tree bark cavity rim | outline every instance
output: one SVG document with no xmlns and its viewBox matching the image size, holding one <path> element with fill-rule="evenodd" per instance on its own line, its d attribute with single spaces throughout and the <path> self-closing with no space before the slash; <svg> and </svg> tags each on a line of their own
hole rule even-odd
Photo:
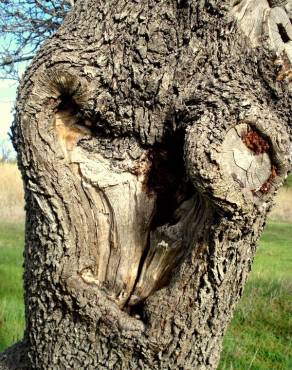
<svg viewBox="0 0 292 370">
<path fill-rule="evenodd" d="M 78 261 L 72 264 L 80 267 L 75 271 L 77 280 L 79 276 L 89 287 L 97 287 L 122 308 L 126 306 L 129 313 L 137 309 L 129 307 L 138 305 L 157 290 L 169 284 L 173 270 L 178 268 L 183 259 L 196 245 L 196 234 L 200 234 L 205 218 L 206 201 L 198 194 L 190 183 L 184 170 L 183 152 L 184 138 L 177 133 L 178 139 L 167 138 L 165 143 L 149 148 L 140 148 L 140 156 L 134 160 L 127 153 L 120 163 L 120 167 L 113 168 L 109 161 L 100 153 L 94 155 L 94 160 L 90 159 L 82 143 L 96 140 L 95 123 L 89 119 L 88 109 L 84 115 L 84 103 L 90 99 L 88 84 L 70 73 L 58 69 L 41 77 L 38 95 L 46 102 L 47 110 L 46 117 L 53 116 L 53 125 L 63 158 L 61 162 L 65 170 L 70 168 L 71 176 L 78 184 L 78 188 L 84 193 L 88 203 L 87 213 L 92 215 L 94 225 L 91 231 L 93 238 L 86 254 Z M 126 242 L 133 245 L 131 256 L 125 251 L 126 235 L 135 235 L 135 240 Z M 161 211 L 166 208 L 169 212 L 171 218 L 166 220 Z M 65 277 L 72 266 L 64 269 Z M 192 217 L 192 228 L 187 228 Z M 95 244 L 95 238 L 99 238 L 99 245 Z M 97 147 L 101 142 L 95 141 Z M 143 231 L 139 225 L 144 225 Z M 135 205 L 129 208 L 129 204 Z"/>
<path fill-rule="evenodd" d="M 164 147 L 159 155 L 159 149 L 152 156 L 150 151 L 143 149 L 138 160 L 126 159 L 125 166 L 130 175 L 123 179 L 123 171 L 118 168 L 114 169 L 114 177 L 111 167 L 102 155 L 94 157 L 99 166 L 87 157 L 79 143 L 83 140 L 91 140 L 95 137 L 94 127 L 95 123 L 91 121 L 88 106 L 91 95 L 90 87 L 86 80 L 78 77 L 72 71 L 68 72 L 61 68 L 55 68 L 40 76 L 36 94 L 48 105 L 48 115 L 54 114 L 54 125 L 65 163 L 69 164 L 72 174 L 79 182 L 79 189 L 86 193 L 86 198 L 92 198 L 91 204 L 100 203 L 98 214 L 111 214 L 110 219 L 96 222 L 94 226 L 101 230 L 104 224 L 112 224 L 115 211 L 111 204 L 110 197 L 119 198 L 118 193 L 113 196 L 112 189 L 119 184 L 131 184 L 132 190 L 129 199 L 137 199 L 137 193 L 142 194 L 145 199 L 139 207 L 148 209 L 146 218 L 147 230 L 139 243 L 141 247 L 130 263 L 125 262 L 126 253 L 120 250 L 112 263 L 114 271 L 108 273 L 108 265 L 103 273 L 97 271 L 96 253 L 92 253 L 81 259 L 76 273 L 87 285 L 102 288 L 120 307 L 136 305 L 168 283 L 172 269 L 177 267 L 182 259 L 194 244 L 190 240 L 195 240 L 196 226 L 199 233 L 204 221 L 205 197 L 216 202 L 216 208 L 222 206 L 226 210 L 234 212 L 234 206 L 245 213 L 256 203 L 262 203 L 277 187 L 287 172 L 282 146 L 277 144 L 277 135 L 271 132 L 262 121 L 251 116 L 228 130 L 220 145 L 212 144 L 215 151 L 210 153 L 211 161 L 210 173 L 218 174 L 204 185 L 206 173 L 202 175 L 198 170 L 195 178 L 190 175 L 196 188 L 190 191 L 186 189 L 190 186 L 185 182 L 185 188 L 180 190 L 184 193 L 183 198 L 174 213 L 187 220 L 192 213 L 194 217 L 194 227 L 190 233 L 183 232 L 185 221 L 172 225 L 167 219 L 166 224 L 156 225 L 156 230 L 151 230 L 158 219 L 154 217 L 157 200 L 157 189 L 146 190 L 147 186 L 152 187 L 149 175 L 153 169 L 160 171 L 151 162 L 151 158 L 169 156 Z M 270 143 L 269 153 L 265 155 L 266 165 L 270 167 L 263 176 L 263 180 L 254 187 L 246 187 L 239 175 L 231 171 L 222 158 L 222 151 L 231 131 L 235 130 L 239 137 L 243 127 L 255 129 Z M 192 158 L 193 154 L 189 151 L 190 147 L 196 140 L 194 136 L 188 137 L 193 129 L 189 129 L 186 139 L 186 157 Z M 110 259 L 111 247 L 107 247 L 100 258 Z M 179 233 L 187 235 L 188 240 L 183 242 L 184 246 L 174 238 L 180 238 Z M 121 277 L 117 277 L 117 270 L 125 263 Z M 106 233 L 119 235 L 122 231 L 111 231 L 111 226 Z M 275 166 L 277 176 L 271 176 L 273 166 Z M 182 172 L 178 175 L 184 177 L 186 181 L 188 175 Z M 108 244 L 120 243 L 114 238 Z M 113 226 L 121 223 L 122 217 L 120 222 L 114 221 Z M 84 265 L 82 260 L 91 262 Z M 179 145 L 183 151 L 183 141 Z M 178 164 L 184 168 L 184 162 Z M 93 219 L 99 218 L 93 213 Z M 185 157 L 187 165 L 189 159 Z M 164 189 L 168 185 L 163 183 Z M 137 219 L 138 225 L 142 221 Z M 111 189 L 108 194 L 106 189 Z M 124 193 L 124 188 L 119 193 Z M 125 261 L 121 263 L 121 257 Z M 239 141 L 243 143 L 242 137 Z"/>
<path fill-rule="evenodd" d="M 275 192 L 285 179 L 290 168 L 290 149 L 288 133 L 282 131 L 279 135 L 280 126 L 277 125 L 276 118 L 271 117 L 254 107 L 242 120 L 235 124 L 229 123 L 221 138 L 214 138 L 211 132 L 204 132 L 200 148 L 196 143 L 196 137 L 202 137 L 202 131 L 200 123 L 188 129 L 186 139 L 185 155 L 189 174 L 196 186 L 197 190 L 209 198 L 212 203 L 217 207 L 225 212 L 238 212 L 249 213 L 255 206 L 260 207 L 273 197 Z M 263 153 L 255 153 L 246 145 L 245 136 L 249 132 L 254 132 L 268 145 Z M 262 177 L 254 182 L 241 178 L 240 171 L 248 175 L 249 167 L 254 159 L 261 166 Z M 236 155 L 238 151 L 239 162 L 246 160 L 241 169 L 236 170 Z M 274 120 L 273 124 L 269 123 Z"/>
</svg>

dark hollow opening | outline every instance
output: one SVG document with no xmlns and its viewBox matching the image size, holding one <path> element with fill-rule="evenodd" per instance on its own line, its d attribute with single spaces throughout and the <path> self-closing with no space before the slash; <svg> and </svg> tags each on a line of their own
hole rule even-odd
<svg viewBox="0 0 292 370">
<path fill-rule="evenodd" d="M 163 225 L 175 225 L 178 221 L 175 210 L 185 201 L 189 199 L 193 196 L 195 191 L 192 184 L 188 179 L 185 168 L 184 157 L 184 141 L 185 135 L 183 129 L 170 134 L 165 137 L 162 143 L 156 144 L 149 153 L 149 158 L 151 162 L 151 166 L 145 184 L 147 193 L 155 193 L 157 197 L 155 211 L 149 231 L 154 230 Z M 129 305 L 128 301 L 124 308 L 131 316 L 135 316 L 145 322 L 144 303 L 145 299 L 137 304 Z M 141 260 L 137 276 L 137 282 L 141 273 L 145 260 L 149 251 L 149 238 Z M 156 287 L 155 291 L 160 289 L 168 284 L 169 278 L 168 272 Z"/>
<path fill-rule="evenodd" d="M 286 30 L 282 24 L 277 24 L 278 30 L 282 40 L 284 43 L 288 43 L 290 40 L 289 36 L 288 35 Z"/>
<path fill-rule="evenodd" d="M 62 94 L 59 99 L 60 101 L 58 108 L 59 111 L 64 111 L 66 110 L 72 112 L 72 114 L 77 114 L 78 112 L 78 106 L 75 102 L 71 95 L 67 94 Z"/>
<path fill-rule="evenodd" d="M 193 195 L 194 191 L 193 187 L 187 177 L 185 169 L 184 158 L 184 132 L 180 131 L 175 133 L 174 135 L 166 138 L 163 143 L 154 146 L 150 153 L 151 167 L 148 176 L 146 185 L 149 192 L 153 192 L 157 193 L 156 210 L 152 223 L 152 230 L 164 224 L 175 224 L 177 221 L 174 215 L 175 211 L 183 201 L 187 200 Z"/>
<path fill-rule="evenodd" d="M 268 3 L 271 8 L 283 5 L 285 2 L 285 0 L 268 0 Z"/>
</svg>

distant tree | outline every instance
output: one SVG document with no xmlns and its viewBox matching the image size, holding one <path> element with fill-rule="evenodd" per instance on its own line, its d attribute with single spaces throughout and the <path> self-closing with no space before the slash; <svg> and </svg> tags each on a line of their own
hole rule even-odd
<svg viewBox="0 0 292 370">
<path fill-rule="evenodd" d="M 7 162 L 11 160 L 15 159 L 15 155 L 13 159 L 13 151 L 11 143 L 8 139 L 0 139 L 0 163 Z"/>
<path fill-rule="evenodd" d="M 74 0 L 0 0 L 0 37 L 1 41 L 0 58 L 0 78 L 18 79 L 18 75 L 19 64 L 31 60 L 42 42 L 56 31 L 62 23 L 66 14 L 74 4 Z"/>
</svg>

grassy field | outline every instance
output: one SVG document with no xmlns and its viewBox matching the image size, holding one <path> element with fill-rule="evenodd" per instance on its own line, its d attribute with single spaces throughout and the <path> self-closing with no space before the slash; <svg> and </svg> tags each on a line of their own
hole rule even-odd
<svg viewBox="0 0 292 370">
<path fill-rule="evenodd" d="M 290 174 L 287 178 L 285 182 L 284 186 L 288 188 L 292 188 L 292 174 Z"/>
<path fill-rule="evenodd" d="M 22 259 L 24 240 L 24 228 L 22 224 L 8 224 L 2 223 L 0 226 L 0 352 L 9 345 L 21 338 L 23 332 L 24 320 L 23 294 L 22 283 Z"/>
<path fill-rule="evenodd" d="M 219 368 L 221 370 L 261 370 L 292 369 L 292 213 L 292 176 L 290 176 L 285 187 L 276 198 L 276 204 L 260 243 L 253 268 L 242 298 L 238 306 L 231 324 L 225 336 L 224 347 Z M 14 342 L 21 338 L 24 325 L 24 315 L 22 281 L 22 258 L 24 239 L 23 234 L 24 230 L 23 223 L 24 214 L 23 207 L 23 194 L 20 177 L 14 164 L 0 164 L 2 179 L 0 186 L 0 352 Z"/>
<path fill-rule="evenodd" d="M 253 268 L 242 299 L 237 309 L 224 341 L 224 348 L 219 369 L 248 369 L 259 370 L 292 369 L 292 256 L 291 252 L 292 230 L 292 224 L 275 222 L 270 221 L 261 240 Z M 24 311 L 22 299 L 22 284 L 21 279 L 22 273 L 23 225 L 7 224 L 1 224 L 0 230 L 0 351 L 22 337 L 24 322 Z"/>
<path fill-rule="evenodd" d="M 254 370 L 279 369 L 287 370 L 292 368 L 292 240 L 292 224 L 275 222 L 270 222 L 267 226 L 261 240 L 252 270 L 242 298 L 235 313 L 233 320 L 227 332 L 224 342 L 224 348 L 219 369 L 250 369 Z"/>
</svg>

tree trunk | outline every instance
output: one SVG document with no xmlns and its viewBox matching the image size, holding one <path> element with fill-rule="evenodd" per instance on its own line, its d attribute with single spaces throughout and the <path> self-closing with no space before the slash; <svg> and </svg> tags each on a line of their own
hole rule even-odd
<svg viewBox="0 0 292 370">
<path fill-rule="evenodd" d="M 78 0 L 57 34 L 46 42 L 25 74 L 19 91 L 14 129 L 14 141 L 24 181 L 26 198 L 25 287 L 26 325 L 24 340 L 2 354 L 0 360 L 0 369 L 215 369 L 218 364 L 224 333 L 248 276 L 256 249 L 256 243 L 261 233 L 275 193 L 290 169 L 291 121 L 291 53 L 292 28 L 289 19 L 289 3 L 268 1 L 224 1 Z"/>
</svg>

